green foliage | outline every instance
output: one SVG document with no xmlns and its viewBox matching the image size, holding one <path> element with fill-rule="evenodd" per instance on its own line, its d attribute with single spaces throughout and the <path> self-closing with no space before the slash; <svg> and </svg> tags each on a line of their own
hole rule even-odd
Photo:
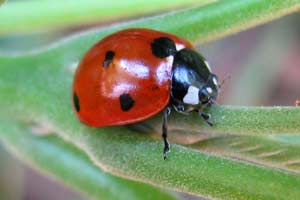
<svg viewBox="0 0 300 200">
<path fill-rule="evenodd" d="M 199 117 L 196 113 L 187 116 L 183 116 L 175 112 L 169 119 L 171 129 L 184 129 L 198 133 L 204 132 L 223 134 L 237 134 L 241 135 L 258 134 L 269 134 L 273 133 L 282 134 L 299 134 L 300 126 L 299 120 L 300 118 L 300 107 L 252 107 L 230 106 L 214 106 L 206 110 L 213 116 L 212 121 L 215 125 L 212 127 L 207 126 L 204 121 L 199 121 Z M 157 131 L 159 131 L 161 120 L 159 116 L 148 120 L 140 125 L 155 129 Z"/>
<path fill-rule="evenodd" d="M 4 120 L 1 120 L 0 131 L 2 133 L 8 133 L 1 138 L 8 149 L 20 159 L 37 168 L 46 175 L 54 176 L 66 184 L 90 197 L 97 199 L 174 199 L 176 198 L 151 186 L 115 177 L 103 172 L 96 167 L 83 152 L 72 145 L 63 141 L 55 135 L 37 136 L 32 131 L 35 125 L 30 123 L 20 123 L 16 121 L 8 121 Z"/>
<path fill-rule="evenodd" d="M 277 139 L 278 136 L 271 135 L 263 136 L 238 136 L 230 136 L 216 137 L 212 138 L 196 143 L 190 146 L 193 148 L 204 150 L 215 154 L 232 157 L 245 161 L 254 162 L 259 164 L 284 170 L 299 173 L 300 171 L 300 157 L 299 153 L 300 149 L 299 145 L 289 140 L 284 142 Z M 287 135 L 282 138 L 290 137 L 294 140 L 300 137 L 290 136 L 292 135 Z M 279 135 L 281 139 L 282 136 Z"/>
<path fill-rule="evenodd" d="M 195 42 L 205 41 L 218 38 L 262 23 L 299 9 L 299 1 L 253 0 L 236 1 L 232 0 L 215 2 L 204 7 L 190 9 L 155 17 L 104 28 L 76 36 L 68 40 L 57 43 L 54 47 L 26 55 L 16 57 L 0 56 L 0 105 L 1 113 L 4 123 L 0 123 L 0 139 L 25 159 L 48 173 L 54 174 L 73 187 L 80 188 L 83 192 L 88 193 L 92 190 L 96 193 L 94 189 L 98 182 L 89 183 L 87 187 L 82 186 L 91 179 L 88 175 L 79 176 L 86 181 L 79 181 L 72 173 L 64 175 L 62 171 L 68 168 L 69 164 L 61 161 L 53 163 L 56 167 L 44 165 L 45 157 L 53 155 L 52 150 L 66 156 L 71 160 L 82 163 L 78 167 L 83 171 L 92 170 L 101 177 L 102 173 L 92 166 L 86 155 L 99 167 L 113 174 L 171 189 L 195 194 L 200 196 L 223 199 L 297 199 L 300 195 L 300 179 L 299 174 L 295 173 L 296 168 L 280 166 L 285 160 L 269 160 L 259 155 L 276 150 L 270 137 L 239 137 L 250 147 L 257 143 L 265 147 L 265 151 L 254 153 L 244 152 L 240 149 L 224 145 L 227 141 L 233 143 L 232 138 L 221 135 L 225 133 L 246 134 L 265 134 L 272 133 L 276 134 L 299 133 L 300 108 L 286 107 L 245 107 L 215 106 L 208 111 L 214 116 L 215 128 L 209 128 L 195 115 L 187 117 L 176 114 L 170 120 L 170 128 L 182 135 L 187 132 L 198 134 L 202 132 L 221 136 L 191 146 L 177 145 L 172 145 L 172 151 L 166 162 L 161 159 L 162 147 L 162 142 L 151 138 L 160 136 L 160 115 L 137 125 L 129 126 L 112 127 L 97 129 L 87 127 L 78 122 L 71 108 L 71 89 L 73 65 L 79 61 L 85 51 L 95 42 L 113 31 L 128 27 L 146 27 L 153 28 L 174 33 Z M 28 134 L 29 130 L 27 126 L 33 122 L 41 125 L 46 124 L 49 130 L 78 148 L 78 150 L 57 138 L 41 138 Z M 289 159 L 293 159 L 297 148 L 290 143 L 280 145 L 287 149 L 284 155 Z M 109 177 L 112 185 L 116 184 L 121 191 L 124 185 L 118 183 L 117 178 Z M 156 191 L 153 195 L 168 195 L 149 187 L 149 191 Z M 238 151 L 239 160 L 230 158 L 231 154 Z M 31 148 L 23 147 L 22 143 L 35 143 Z M 31 154 L 34 148 L 40 148 L 41 154 Z M 281 144 L 284 139 L 280 138 L 275 141 Z M 214 145 L 218 145 L 218 151 L 214 151 Z M 138 188 L 146 186 L 135 183 Z M 258 161 L 254 163 L 245 162 L 253 160 Z"/>
<path fill-rule="evenodd" d="M 13 1 L 8 3 L 1 9 L 0 16 L 0 35 L 3 34 L 26 32 L 32 32 L 40 30 L 50 30 L 69 27 L 73 25 L 77 26 L 81 24 L 98 23 L 100 18 L 102 23 L 113 20 L 123 20 L 135 16 L 150 14 L 154 12 L 161 12 L 178 8 L 181 8 L 193 5 L 202 5 L 214 1 L 212 0 L 202 0 L 198 2 L 191 0 L 166 0 L 162 1 L 158 0 L 150 0 L 146 1 L 142 0 L 118 1 L 92 0 L 82 0 L 70 1 L 63 3 L 56 1 L 47 0 L 39 1 L 30 0 L 28 1 Z"/>
</svg>

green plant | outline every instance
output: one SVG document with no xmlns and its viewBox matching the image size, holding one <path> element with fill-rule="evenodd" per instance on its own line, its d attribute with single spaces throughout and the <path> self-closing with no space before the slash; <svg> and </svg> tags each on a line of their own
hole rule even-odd
<svg viewBox="0 0 300 200">
<path fill-rule="evenodd" d="M 158 186 L 210 198 L 225 199 L 297 199 L 300 195 L 299 189 L 300 184 L 299 167 L 292 162 L 299 160 L 298 143 L 292 142 L 297 136 L 284 137 L 275 135 L 284 134 L 300 134 L 300 108 L 292 107 L 247 107 L 213 106 L 209 111 L 214 117 L 215 127 L 209 128 L 194 115 L 187 118 L 177 114 L 170 118 L 170 129 L 181 134 L 205 132 L 216 136 L 192 145 L 172 145 L 172 152 L 165 163 L 160 156 L 162 148 L 161 141 L 154 139 L 160 131 L 160 115 L 136 125 L 95 129 L 84 126 L 75 118 L 71 108 L 70 98 L 72 77 L 72 65 L 78 62 L 86 50 L 95 42 L 114 31 L 129 27 L 146 27 L 174 33 L 196 43 L 216 39 L 257 25 L 282 16 L 291 12 L 299 10 L 299 0 L 278 1 L 274 0 L 227 0 L 213 2 L 208 5 L 115 25 L 78 35 L 67 40 L 58 42 L 55 46 L 32 53 L 16 56 L 0 56 L 0 140 L 19 157 L 51 175 L 56 176 L 67 184 L 95 198 L 119 199 L 124 196 L 112 196 L 113 191 L 104 190 L 109 186 L 121 191 L 127 190 L 129 195 L 138 199 L 146 193 L 153 194 L 152 198 L 176 198 L 152 186 L 110 176 L 104 177 L 100 169 L 117 176 Z M 43 132 L 55 134 L 55 136 L 41 136 L 41 131 L 34 131 L 37 126 Z M 44 165 L 48 159 L 53 161 L 52 165 Z M 78 177 L 73 170 L 83 171 Z M 226 134 L 237 134 L 237 136 L 223 136 Z M 107 12 L 107 18 L 115 12 Z M 101 181 L 102 177 L 110 182 Z M 246 150 L 253 147 L 253 151 Z M 76 168 L 71 168 L 73 163 Z M 36 28 L 33 22 L 32 28 Z M 94 176 L 99 177 L 96 181 Z"/>
</svg>

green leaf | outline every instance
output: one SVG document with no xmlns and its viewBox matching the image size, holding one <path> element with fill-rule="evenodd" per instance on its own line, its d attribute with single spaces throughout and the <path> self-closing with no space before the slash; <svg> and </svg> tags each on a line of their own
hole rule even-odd
<svg viewBox="0 0 300 200">
<path fill-rule="evenodd" d="M 199 7 L 171 13 L 126 23 L 116 24 L 112 26 L 98 29 L 75 36 L 68 40 L 59 42 L 59 46 L 56 44 L 51 48 L 59 47 L 54 50 L 47 52 L 54 54 L 51 56 L 60 56 L 56 59 L 65 59 L 65 56 L 71 57 L 75 61 L 96 42 L 100 39 L 113 32 L 122 29 L 132 27 L 144 27 L 151 28 L 172 33 L 194 42 L 196 43 L 208 41 L 229 35 L 269 21 L 299 10 L 299 0 L 288 0 L 284 1 L 270 0 L 245 0 L 241 1 L 231 0 L 227 0 L 210 4 L 204 7 Z M 60 53 L 64 51 L 64 55 Z M 71 58 L 66 59 L 70 60 Z"/>
<path fill-rule="evenodd" d="M 299 145 L 289 142 L 283 142 L 275 138 L 278 136 L 268 135 L 270 136 L 227 136 L 211 138 L 191 145 L 192 148 L 200 149 L 211 153 L 229 157 L 241 160 L 252 162 L 266 166 L 285 170 L 298 173 L 300 172 L 300 154 L 299 156 L 300 149 Z M 292 136 L 288 136 L 299 140 L 300 137 L 294 135 Z"/>
<path fill-rule="evenodd" d="M 174 113 L 169 117 L 170 127 L 171 131 L 181 132 L 185 131 L 191 134 L 207 133 L 224 134 L 224 133 L 245 135 L 254 134 L 258 135 L 263 134 L 300 134 L 300 107 L 256 107 L 234 106 L 214 106 L 206 110 L 206 111 L 212 115 L 212 121 L 214 125 L 213 127 L 208 126 L 203 120 L 201 121 L 198 114 L 192 114 L 187 116 L 183 116 L 178 113 Z M 140 128 L 149 129 L 148 132 L 152 130 L 159 132 L 160 130 L 161 116 L 157 116 L 139 124 Z"/>
<path fill-rule="evenodd" d="M 160 156 L 161 150 L 161 142 L 156 142 L 149 139 L 142 135 L 124 127 L 119 127 L 100 129 L 91 129 L 75 123 L 73 127 L 68 129 L 64 127 L 64 131 L 69 131 L 71 139 L 74 142 L 89 154 L 94 162 L 99 166 L 114 173 L 133 178 L 138 180 L 193 193 L 203 196 L 209 196 L 228 199 L 251 199 L 255 198 L 264 199 L 293 199 L 300 195 L 300 191 L 297 189 L 300 183 L 300 178 L 299 174 L 290 173 L 270 168 L 262 167 L 240 161 L 223 158 L 202 152 L 189 149 L 176 145 L 172 145 L 172 153 L 167 161 L 163 161 Z M 17 145 L 20 146 L 36 147 L 38 145 L 32 145 L 25 140 L 28 136 L 24 137 L 25 142 Z M 9 137 L 13 137 L 13 132 L 8 128 L 6 136 L 2 136 L 1 139 Z M 44 149 L 50 149 L 53 154 L 52 150 L 48 146 Z M 15 137 L 19 138 L 19 135 Z"/>
<path fill-rule="evenodd" d="M 48 30 L 68 27 L 94 23 L 102 23 L 113 20 L 122 20 L 127 19 L 130 17 L 155 13 L 178 8 L 182 8 L 193 5 L 203 5 L 214 1 L 212 0 L 202 0 L 196 2 L 192 0 L 166 0 L 162 1 L 158 0 L 150 0 L 146 1 L 142 0 L 113 1 L 95 0 L 84 0 L 70 1 L 63 3 L 59 1 L 44 0 L 42 1 L 26 0 L 28 1 L 14 1 L 10 2 L 1 9 L 0 16 L 0 34 L 5 34 L 25 32 L 33 32 L 39 30 Z"/>
<path fill-rule="evenodd" d="M 41 136 L 37 136 L 32 133 L 33 125 L 28 123 L 20 123 L 16 121 L 9 121 L 1 120 L 0 125 L 0 131 L 3 135 L 1 140 L 15 156 L 47 175 L 51 176 L 71 187 L 95 199 L 171 199 L 175 199 L 175 197 L 162 191 L 161 190 L 148 185 L 112 176 L 102 171 L 94 165 L 84 153 L 72 145 L 63 141 L 55 135 Z"/>
<path fill-rule="evenodd" d="M 172 189 L 187 192 L 206 197 L 228 199 L 297 199 L 300 195 L 298 188 L 300 184 L 300 178 L 298 174 L 221 157 L 179 145 L 172 145 L 172 152 L 166 162 L 161 159 L 162 142 L 153 140 L 147 132 L 137 131 L 136 128 L 148 126 L 150 131 L 154 133 L 159 122 L 158 118 L 151 119 L 138 127 L 111 127 L 95 129 L 87 127 L 79 123 L 74 114 L 71 107 L 71 90 L 73 65 L 78 62 L 83 54 L 95 41 L 116 30 L 127 27 L 149 27 L 171 32 L 195 41 L 202 41 L 226 35 L 267 21 L 296 10 L 299 6 L 299 1 L 251 0 L 240 1 L 232 0 L 218 2 L 205 7 L 192 9 L 98 30 L 77 36 L 58 44 L 50 49 L 18 57 L 0 57 L 0 101 L 1 115 L 23 121 L 33 120 L 37 122 L 46 124 L 61 137 L 74 144 L 86 153 L 96 165 L 114 174 Z M 209 133 L 236 133 L 240 134 L 251 133 L 299 133 L 299 108 L 285 107 L 277 107 L 271 108 L 217 106 L 208 111 L 214 115 L 215 128 L 207 128 L 195 114 L 187 118 L 176 114 L 170 121 L 171 126 L 182 128 L 181 133 L 192 128 L 196 133 L 198 128 Z M 1 132 L 0 139 L 5 137 Z"/>
<path fill-rule="evenodd" d="M 278 1 L 274 0 L 245 0 L 241 1 L 231 0 L 219 1 L 204 7 L 190 9 L 185 11 L 172 13 L 166 15 L 150 18 L 147 20 L 143 20 L 114 27 L 110 30 L 116 31 L 114 30 L 130 27 L 146 27 L 165 31 L 176 34 L 196 43 L 207 41 L 218 38 L 241 31 L 246 29 L 271 20 L 295 11 L 299 10 L 299 0 Z M 79 39 L 85 39 L 83 36 Z"/>
</svg>

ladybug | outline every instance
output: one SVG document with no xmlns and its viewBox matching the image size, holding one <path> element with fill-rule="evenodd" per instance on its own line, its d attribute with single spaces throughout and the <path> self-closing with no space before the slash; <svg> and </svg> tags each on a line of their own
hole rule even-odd
<svg viewBox="0 0 300 200">
<path fill-rule="evenodd" d="M 209 106 L 215 102 L 218 95 L 219 86 L 217 76 L 212 73 L 208 63 L 202 55 L 198 53 L 190 43 L 174 35 L 154 30 L 139 28 L 133 28 L 120 31 L 112 34 L 103 39 L 93 46 L 85 55 L 76 71 L 73 86 L 73 100 L 74 110 L 81 122 L 93 127 L 97 127 L 122 125 L 134 123 L 144 120 L 162 111 L 163 111 L 162 128 L 162 136 L 164 143 L 163 158 L 166 159 L 166 154 L 169 152 L 170 146 L 167 139 L 167 118 L 172 109 L 183 114 L 188 114 L 195 111 L 210 125 L 212 125 L 209 114 L 203 112 L 203 108 Z"/>
</svg>

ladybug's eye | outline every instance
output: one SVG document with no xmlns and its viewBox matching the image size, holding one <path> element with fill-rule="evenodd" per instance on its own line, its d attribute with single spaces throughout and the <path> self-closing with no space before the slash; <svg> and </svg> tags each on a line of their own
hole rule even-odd
<svg viewBox="0 0 300 200">
<path fill-rule="evenodd" d="M 205 87 L 204 89 L 200 90 L 198 95 L 199 97 L 199 101 L 204 104 L 208 102 L 210 97 Z"/>
</svg>

